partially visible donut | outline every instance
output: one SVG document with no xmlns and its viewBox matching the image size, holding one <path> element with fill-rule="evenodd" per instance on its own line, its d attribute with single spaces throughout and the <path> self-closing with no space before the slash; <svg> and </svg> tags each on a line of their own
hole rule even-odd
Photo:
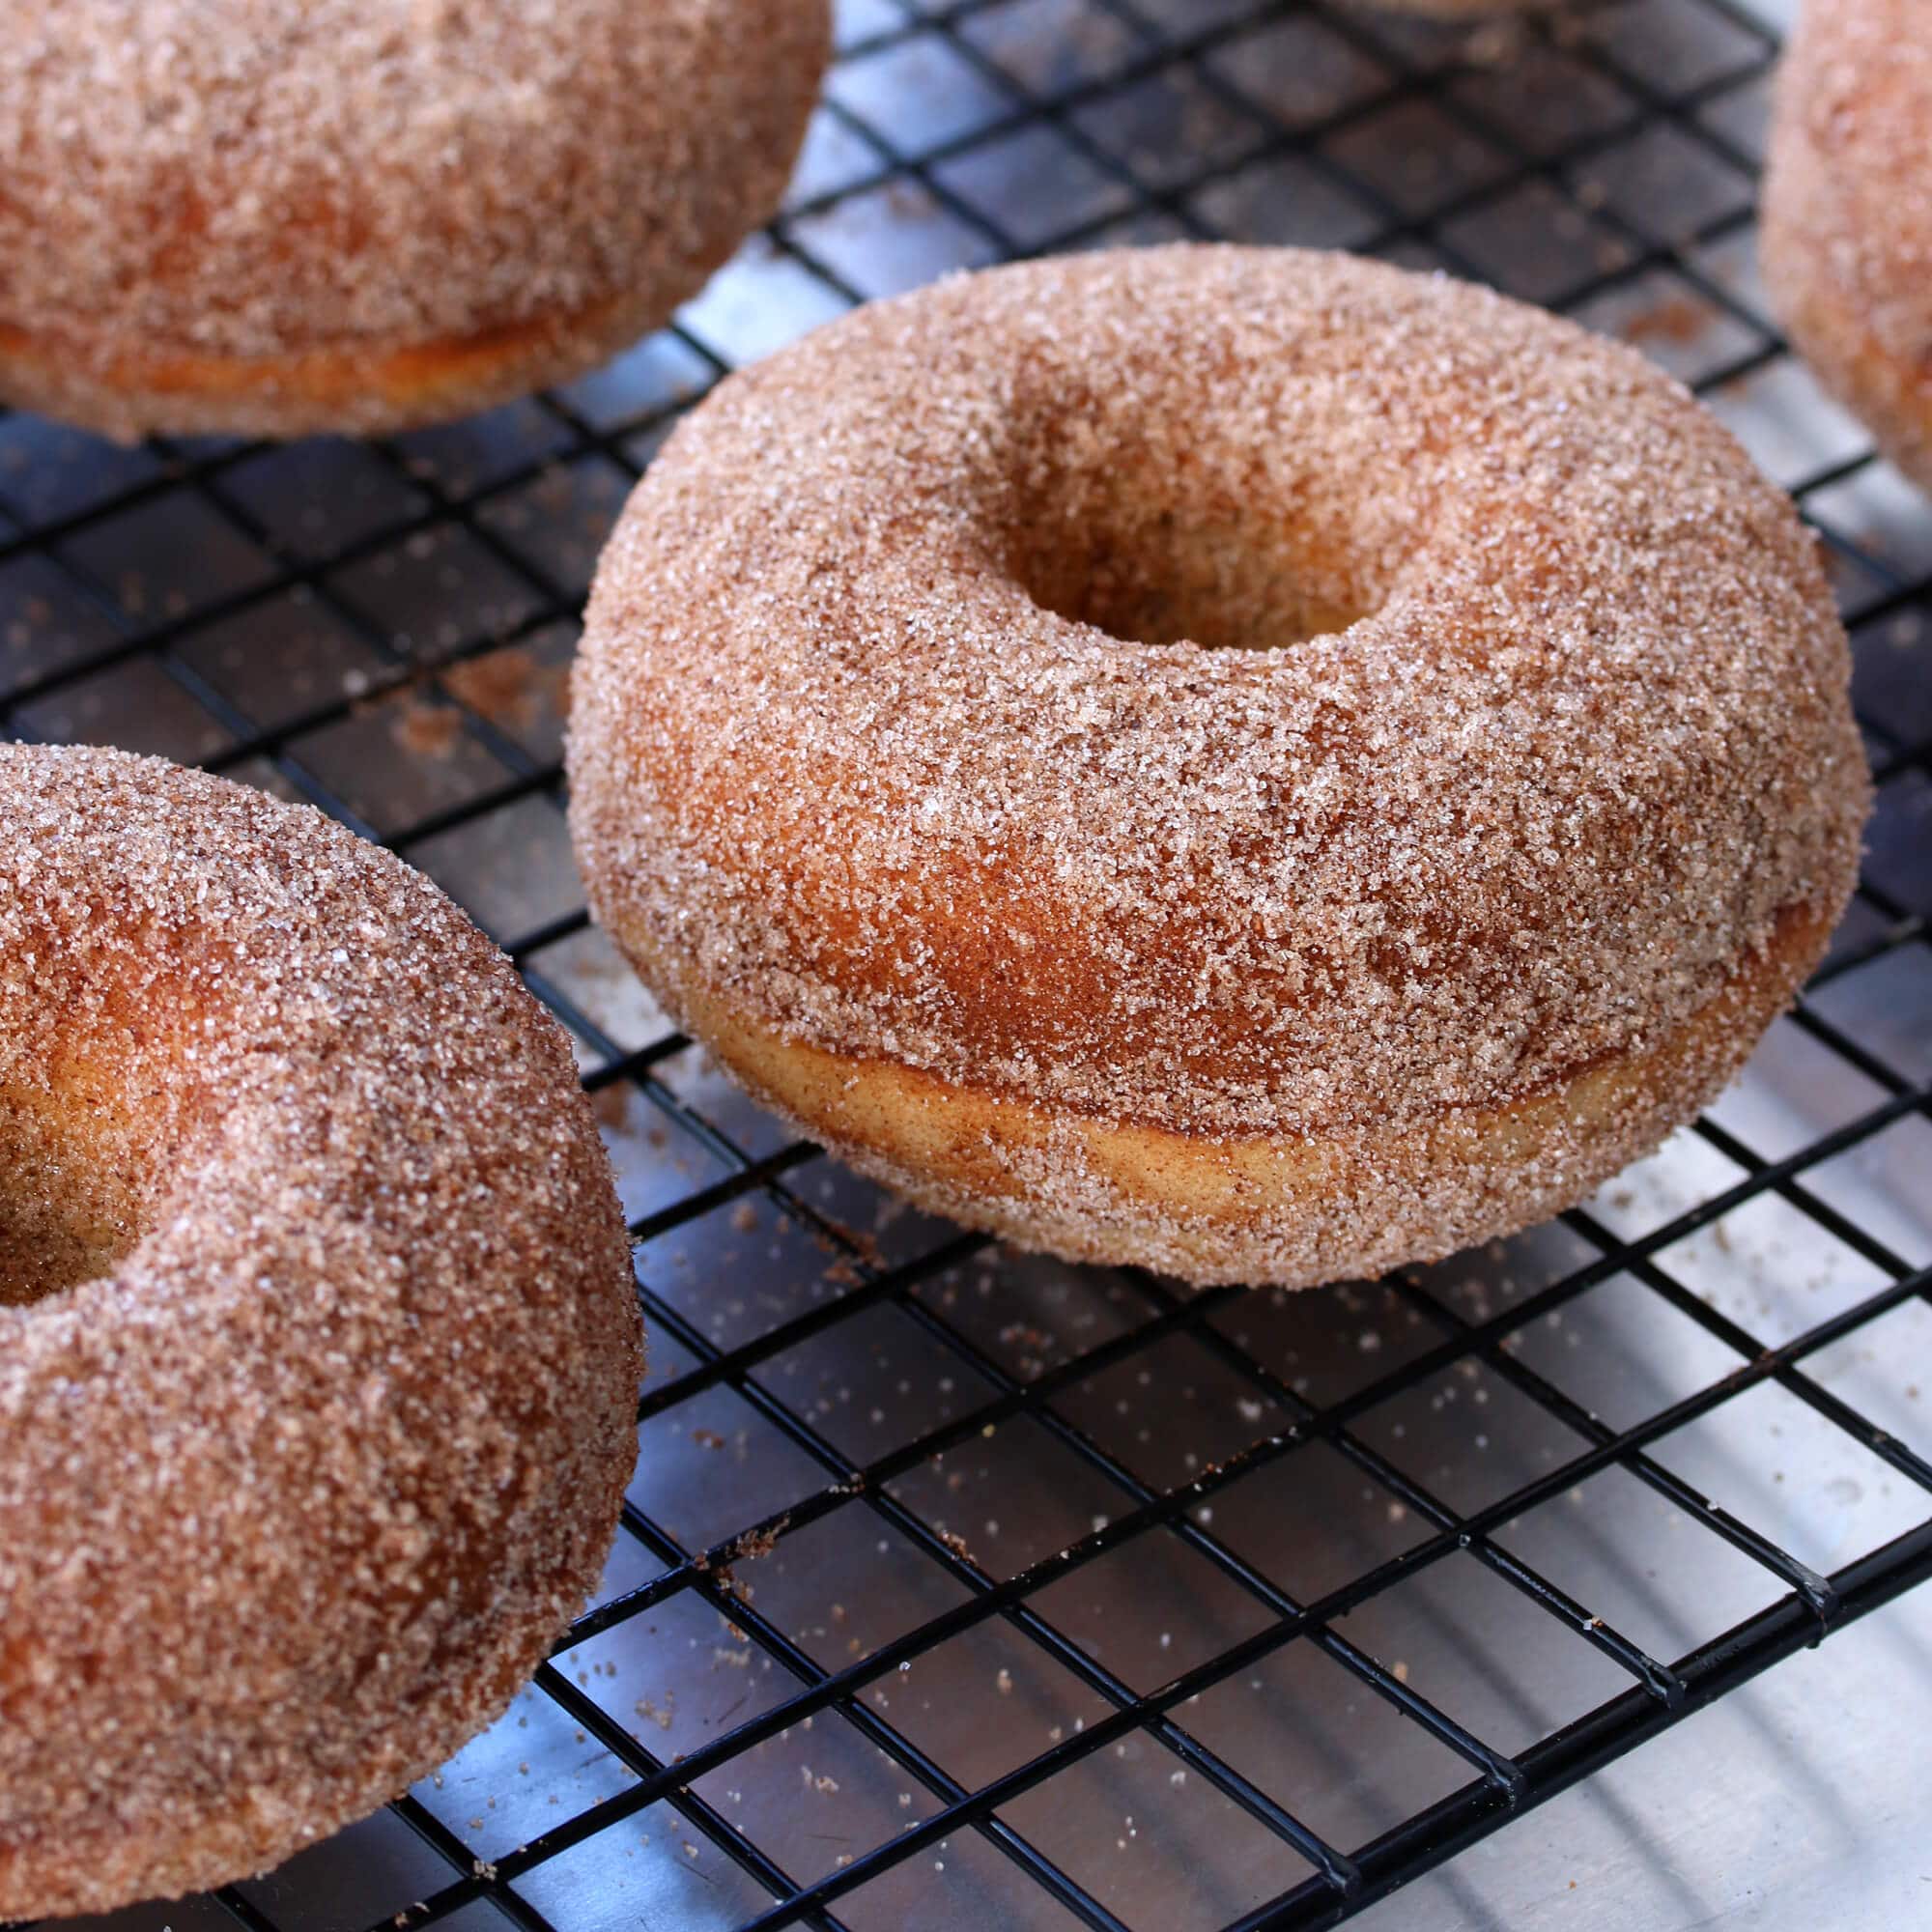
<svg viewBox="0 0 1932 1932">
<path fill-rule="evenodd" d="M 1926 490 L 1932 490 L 1932 18 L 1916 0 L 1813 0 L 1804 8 L 1780 69 L 1760 220 L 1761 256 L 1767 287 L 1788 335 L 1829 389 L 1862 420 L 1887 455 Z"/>
<path fill-rule="evenodd" d="M 467 413 L 592 368 L 667 318 L 779 204 L 829 50 L 828 0 L 7 0 L 0 7 L 0 398 L 128 439 L 151 431 L 263 434 L 388 430 Z"/>
<path fill-rule="evenodd" d="M 566 1042 L 497 952 L 426 880 L 320 816 L 216 780 L 118 753 L 0 747 L 0 1921 L 103 1909 L 243 1877 L 375 1807 L 497 1717 L 597 1582 L 636 1448 L 638 1316 L 622 1216 Z"/>
<path fill-rule="evenodd" d="M 1848 650 L 1808 535 L 1720 426 L 1636 354 L 1496 295 L 1360 261 L 1292 251 L 1178 247 L 1005 268 L 857 312 L 724 384 L 682 424 L 640 484 L 602 562 L 577 676 L 571 740 L 573 825 L 594 911 L 673 1011 L 758 1093 L 865 1172 L 966 1223 L 1079 1260 L 1142 1263 L 1197 1281 L 1318 1282 L 1440 1255 L 1570 1205 L 1708 1100 L 1816 960 L 1852 887 L 1868 785 L 1847 697 Z"/>
</svg>

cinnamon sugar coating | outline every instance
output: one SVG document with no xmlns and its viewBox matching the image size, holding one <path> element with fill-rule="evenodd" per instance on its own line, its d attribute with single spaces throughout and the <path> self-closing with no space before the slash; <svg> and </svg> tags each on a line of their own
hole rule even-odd
<svg viewBox="0 0 1932 1932">
<path fill-rule="evenodd" d="M 427 881 L 314 813 L 162 762 L 108 753 L 0 747 L 0 1919 L 88 1911 L 219 1884 L 263 1868 L 379 1804 L 495 1718 L 596 1582 L 634 1455 L 639 1329 L 623 1220 L 566 1043 L 496 951 Z"/>
<path fill-rule="evenodd" d="M 592 366 L 665 319 L 779 203 L 830 50 L 827 0 L 0 0 L 0 395 L 127 437 L 154 429 L 367 430 L 453 415 Z"/>
<path fill-rule="evenodd" d="M 1733 1051 L 1690 1054 L 1634 1128 L 1594 1137 L 1623 1159 L 1696 1107 L 1808 966 L 1851 887 L 1868 787 L 1847 698 L 1848 652 L 1810 542 L 1789 506 L 1691 397 L 1632 352 L 1487 291 L 1333 255 L 1187 246 L 1004 268 L 855 313 L 723 386 L 682 425 L 639 487 L 608 551 L 593 598 L 572 719 L 573 823 L 596 912 L 668 1001 L 826 1053 L 1061 1117 L 1067 1133 L 1025 1135 L 1036 1239 L 1066 1251 L 1068 1218 L 1100 1213 L 1093 1157 L 1071 1144 L 1095 1123 L 1169 1135 L 1181 1147 L 1369 1150 L 1299 1279 L 1387 1255 L 1373 1169 L 1452 1128 L 1558 1093 L 1589 1069 L 1663 1050 L 1770 947 L 1782 914 L 1809 909 Z M 1214 1259 L 1150 1223 L 1139 1250 L 1114 1197 L 1106 1247 L 1210 1279 Z M 1545 1211 L 1596 1180 L 1588 1132 L 1518 1206 Z M 1288 1253 L 1266 1186 L 1245 1182 L 1243 1257 Z M 755 1068 L 751 1077 L 847 1151 L 867 1146 L 797 1098 L 807 1089 Z M 905 1182 L 905 1135 L 870 1162 Z M 1495 1192 L 1496 1146 L 1466 1186 Z M 1009 1200 L 998 1225 L 1030 1237 Z"/>
<path fill-rule="evenodd" d="M 1786 330 L 1827 386 L 1865 422 L 1886 454 L 1924 488 L 1932 491 L 1932 23 L 1915 0 L 1814 0 L 1804 9 L 1780 67 L 1760 228 L 1765 278 Z"/>
</svg>

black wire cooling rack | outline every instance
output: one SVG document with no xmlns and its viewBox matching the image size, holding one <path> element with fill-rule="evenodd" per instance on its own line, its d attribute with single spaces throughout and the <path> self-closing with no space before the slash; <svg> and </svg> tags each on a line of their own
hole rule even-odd
<svg viewBox="0 0 1932 1932">
<path fill-rule="evenodd" d="M 847 0 L 838 60 L 786 213 L 668 329 L 593 379 L 463 426 L 384 443 L 102 445 L 22 415 L 0 418 L 0 721 L 13 735 L 153 749 L 307 799 L 426 868 L 472 909 L 577 1037 L 632 1214 L 654 1362 L 640 1403 L 641 1460 L 604 1590 L 506 1719 L 388 1812 L 275 1876 L 170 1912 L 171 1922 L 270 1927 L 514 1926 L 1296 1928 L 1332 1924 L 1932 1573 L 1932 1231 L 1919 1182 L 1932 1146 L 1932 662 L 1918 633 L 1932 588 L 1932 514 L 1776 341 L 1752 275 L 1752 206 L 1777 10 L 1715 0 L 1644 0 L 1460 31 L 1287 0 Z M 1640 343 L 1702 392 L 1817 524 L 1852 627 L 1880 804 L 1865 880 L 1828 966 L 1711 1119 L 1560 1223 L 1418 1274 L 1297 1296 L 1209 1292 L 1012 1256 L 890 1204 L 761 1117 L 668 1027 L 583 917 L 561 813 L 562 672 L 601 536 L 675 414 L 725 371 L 859 300 L 1015 254 L 1188 236 L 1343 245 L 1492 281 Z"/>
</svg>

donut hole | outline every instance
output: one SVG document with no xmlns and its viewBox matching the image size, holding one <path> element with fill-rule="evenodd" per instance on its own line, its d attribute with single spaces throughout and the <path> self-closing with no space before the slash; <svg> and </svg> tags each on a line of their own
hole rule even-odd
<svg viewBox="0 0 1932 1932">
<path fill-rule="evenodd" d="M 0 1305 L 24 1305 L 113 1271 L 142 1238 L 156 1164 L 132 1129 L 125 1109 L 79 1083 L 55 1089 L 0 1086 Z"/>
<path fill-rule="evenodd" d="M 1201 462 L 1127 448 L 1074 468 L 1064 460 L 1022 462 L 1004 544 L 1004 567 L 1036 606 L 1127 643 L 1277 651 L 1345 630 L 1382 607 L 1391 572 L 1378 567 L 1377 549 L 1312 512 L 1309 495 L 1266 473 L 1212 478 Z"/>
</svg>

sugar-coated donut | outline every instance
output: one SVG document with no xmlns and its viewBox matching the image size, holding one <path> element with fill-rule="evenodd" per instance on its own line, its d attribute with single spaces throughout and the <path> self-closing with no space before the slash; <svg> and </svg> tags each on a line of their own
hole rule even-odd
<svg viewBox="0 0 1932 1932">
<path fill-rule="evenodd" d="M 572 821 L 595 912 L 672 1010 L 754 1090 L 862 1170 L 965 1222 L 1071 1258 L 1143 1263 L 1198 1281 L 1320 1282 L 1441 1254 L 1572 1204 L 1709 1098 L 1816 960 L 1852 886 L 1868 784 L 1847 697 L 1848 651 L 1807 533 L 1719 424 L 1635 353 L 1484 290 L 1333 255 L 1186 246 L 1008 267 L 859 311 L 723 385 L 682 424 L 635 495 L 601 566 L 574 694 Z"/>
<path fill-rule="evenodd" d="M 667 318 L 779 203 L 830 50 L 828 0 L 0 0 L 0 398 L 127 439 L 149 432 L 375 432 L 456 416 L 592 368 Z"/>
<path fill-rule="evenodd" d="M 1828 387 L 1861 418 L 1885 453 L 1922 487 L 1932 491 L 1932 14 L 1917 0 L 1813 0 L 1804 8 L 1779 71 L 1761 215 L 1761 255 L 1767 286 L 1789 336 Z"/>
<path fill-rule="evenodd" d="M 0 1921 L 92 1910 L 209 1887 L 259 1870 L 384 1801 L 497 1716 L 597 1582 L 636 1448 L 638 1310 L 611 1177 L 563 1039 L 497 952 L 427 881 L 312 811 L 147 758 L 0 746 Z"/>
</svg>

